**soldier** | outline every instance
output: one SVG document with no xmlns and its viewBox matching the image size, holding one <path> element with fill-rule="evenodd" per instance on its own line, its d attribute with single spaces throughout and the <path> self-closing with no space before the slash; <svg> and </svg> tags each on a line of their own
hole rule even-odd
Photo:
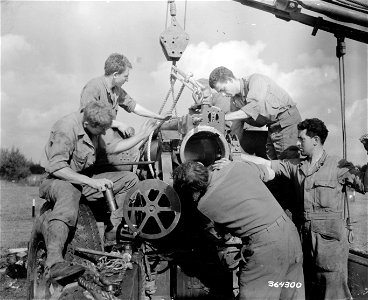
<svg viewBox="0 0 368 300">
<path fill-rule="evenodd" d="M 243 245 L 241 252 L 243 259 L 239 264 L 240 271 L 239 276 L 240 300 L 251 299 L 304 299 L 304 280 L 302 266 L 302 249 L 296 228 L 261 180 L 268 180 L 270 175 L 265 168 L 252 163 L 240 162 L 226 162 L 222 160 L 223 168 L 210 171 L 199 162 L 186 162 L 177 167 L 173 174 L 173 186 L 183 201 L 192 201 L 197 205 L 197 209 L 220 229 L 219 234 L 226 232 L 233 236 L 241 238 Z M 208 228 L 213 230 L 213 225 Z"/>
<path fill-rule="evenodd" d="M 232 121 L 231 131 L 238 136 L 240 143 L 244 148 L 250 145 L 244 134 L 244 128 L 248 128 L 252 126 L 258 127 L 267 126 L 268 132 L 265 149 L 254 149 L 259 157 L 264 155 L 270 159 L 276 159 L 295 158 L 299 157 L 298 149 L 296 145 L 298 132 L 297 125 L 301 120 L 299 112 L 294 102 L 289 94 L 271 79 L 264 75 L 260 74 L 255 74 L 242 78 L 236 78 L 231 70 L 224 67 L 218 67 L 212 71 L 209 77 L 209 85 L 219 93 L 231 98 L 229 110 L 225 116 L 225 121 Z M 295 206 L 291 200 L 296 198 L 291 183 L 284 178 L 279 177 L 271 181 L 266 184 L 274 196 L 290 218 L 294 221 Z"/>
<path fill-rule="evenodd" d="M 80 110 L 83 111 L 84 107 L 91 101 L 100 101 L 111 104 L 114 116 L 112 124 L 112 129 L 108 129 L 103 139 L 106 145 L 106 153 L 100 153 L 98 159 L 98 164 L 108 170 L 130 170 L 132 166 L 118 166 L 122 160 L 122 156 L 129 156 L 131 161 L 135 160 L 137 155 L 137 151 L 132 150 L 130 154 L 112 154 L 109 148 L 112 148 L 124 138 L 134 135 L 134 129 L 126 124 L 115 121 L 119 106 L 128 112 L 132 112 L 138 115 L 159 120 L 166 120 L 170 118 L 171 114 L 166 114 L 160 115 L 147 109 L 135 101 L 122 87 L 128 80 L 130 70 L 132 66 L 129 60 L 123 54 L 113 53 L 106 59 L 104 69 L 104 75 L 90 80 L 82 89 L 80 100 Z"/>
<path fill-rule="evenodd" d="M 219 93 L 231 97 L 230 108 L 230 112 L 225 115 L 225 121 L 232 121 L 232 131 L 241 139 L 245 122 L 252 126 L 259 127 L 268 126 L 268 136 L 266 146 L 266 154 L 269 159 L 277 159 L 288 149 L 290 153 L 289 147 L 295 145 L 297 140 L 297 125 L 301 120 L 300 115 L 295 103 L 287 92 L 279 86 L 271 79 L 264 75 L 258 74 L 253 74 L 244 78 L 236 78 L 231 70 L 224 67 L 218 67 L 212 71 L 209 77 L 209 85 Z"/>
<path fill-rule="evenodd" d="M 49 277 L 58 280 L 67 280 L 85 271 L 82 267 L 76 265 L 72 266 L 63 259 L 62 253 L 70 230 L 76 226 L 80 199 L 82 195 L 88 200 L 95 201 L 103 197 L 102 192 L 108 188 L 112 188 L 119 206 L 123 203 L 126 192 L 138 182 L 137 176 L 130 172 L 125 171 L 120 172 L 100 173 L 93 168 L 96 158 L 96 154 L 101 147 L 102 141 L 101 137 L 111 125 L 114 115 L 110 105 L 103 102 L 90 102 L 85 107 L 83 111 L 70 114 L 57 121 L 52 128 L 51 133 L 42 158 L 41 163 L 48 175 L 39 187 L 40 197 L 54 204 L 53 210 L 44 221 L 42 225 L 42 232 L 44 236 L 47 250 L 46 271 Z M 135 145 L 148 136 L 154 129 L 154 123 L 143 125 L 142 129 L 138 134 L 115 145 L 112 151 L 117 153 L 126 150 Z"/>
<path fill-rule="evenodd" d="M 285 161 L 274 160 L 270 161 L 260 158 L 243 154 L 242 159 L 264 165 L 276 174 L 285 176 L 292 181 L 297 191 L 297 198 L 299 210 L 299 221 L 304 257 L 304 271 L 306 283 L 306 292 L 307 298 L 315 300 L 324 299 L 352 299 L 347 283 L 347 263 L 349 249 L 348 245 L 346 225 L 344 221 L 344 200 L 343 193 L 345 186 L 349 186 L 362 193 L 368 191 L 368 172 L 359 170 L 346 161 L 327 154 L 323 146 L 328 134 L 327 128 L 321 120 L 314 118 L 305 120 L 298 124 L 298 146 L 304 159 Z M 364 139 L 360 140 L 364 143 Z"/>
</svg>

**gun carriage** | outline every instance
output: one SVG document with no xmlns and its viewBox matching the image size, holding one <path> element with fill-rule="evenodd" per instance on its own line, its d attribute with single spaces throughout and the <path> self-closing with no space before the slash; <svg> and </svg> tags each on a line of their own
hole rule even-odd
<svg viewBox="0 0 368 300">
<path fill-rule="evenodd" d="M 191 160 L 201 162 L 207 167 L 220 158 L 235 157 L 240 154 L 240 145 L 236 136 L 232 136 L 225 125 L 224 114 L 218 107 L 202 103 L 203 97 L 198 82 L 190 78 L 177 68 L 173 67 L 177 79 L 192 90 L 195 103 L 184 116 L 174 118 L 164 123 L 148 140 L 141 149 L 141 161 L 128 161 L 130 156 L 124 156 L 122 167 L 131 163 L 141 180 L 127 195 L 123 207 L 117 208 L 112 196 L 107 193 L 106 199 L 110 212 L 122 219 L 114 241 L 104 244 L 100 236 L 98 226 L 100 206 L 96 209 L 95 203 L 88 203 L 81 201 L 78 224 L 65 248 L 65 258 L 71 262 L 82 264 L 88 271 L 74 284 L 65 287 L 55 282 L 48 282 L 44 275 L 44 264 L 47 253 L 41 231 L 42 221 L 50 211 L 50 203 L 46 202 L 34 227 L 30 244 L 28 263 L 29 299 L 82 299 L 86 297 L 86 291 L 102 299 L 233 299 L 233 273 L 220 264 L 214 245 L 207 240 L 201 231 L 201 218 L 193 215 L 194 209 L 176 194 L 171 185 L 171 173 L 180 163 Z"/>
</svg>

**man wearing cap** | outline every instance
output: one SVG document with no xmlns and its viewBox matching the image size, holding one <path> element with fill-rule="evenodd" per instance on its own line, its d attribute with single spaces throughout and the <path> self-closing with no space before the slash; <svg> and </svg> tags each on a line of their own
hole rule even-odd
<svg viewBox="0 0 368 300">
<path fill-rule="evenodd" d="M 94 165 L 98 151 L 105 147 L 104 142 L 101 137 L 111 125 L 114 115 L 110 105 L 103 102 L 90 102 L 85 107 L 83 111 L 70 114 L 57 121 L 53 126 L 41 160 L 41 163 L 48 175 L 41 184 L 39 190 L 40 196 L 53 204 L 52 212 L 46 216 L 42 224 L 42 231 L 47 249 L 46 272 L 49 278 L 57 280 L 67 280 L 85 271 L 81 267 L 76 265 L 72 266 L 63 259 L 63 249 L 69 233 L 76 225 L 78 215 L 80 199 L 82 195 L 89 201 L 95 201 L 103 197 L 102 192 L 108 188 L 112 188 L 119 207 L 123 203 L 126 192 L 138 182 L 137 176 L 131 172 L 118 172 L 102 173 L 95 169 Z M 155 128 L 153 123 L 142 125 L 142 130 L 136 135 L 120 142 L 111 151 L 118 153 L 132 147 L 148 136 Z"/>
<path fill-rule="evenodd" d="M 294 225 L 284 212 L 262 181 L 272 180 L 271 174 L 262 166 L 251 163 L 241 162 L 229 162 L 223 159 L 215 164 L 215 168 L 212 172 L 198 162 L 185 162 L 175 169 L 173 176 L 173 185 L 182 201 L 192 201 L 196 204 L 199 211 L 219 228 L 222 233 L 228 233 L 233 236 L 241 238 L 243 246 L 241 250 L 243 260 L 239 264 L 240 271 L 239 275 L 240 300 L 253 299 L 304 299 L 304 280 L 302 266 L 302 252 L 298 234 Z"/>
<path fill-rule="evenodd" d="M 244 123 L 245 122 L 252 126 L 259 127 L 268 126 L 268 136 L 266 146 L 266 153 L 269 159 L 277 159 L 288 151 L 288 156 L 292 156 L 297 155 L 297 149 L 291 147 L 291 153 L 289 147 L 295 146 L 297 139 L 297 124 L 302 120 L 294 102 L 288 93 L 267 76 L 260 74 L 253 74 L 247 77 L 241 78 L 236 78 L 231 70 L 222 66 L 213 70 L 209 77 L 209 85 L 218 92 L 230 97 L 230 112 L 225 115 L 225 121 L 233 121 L 232 130 L 240 138 L 243 133 Z"/>
</svg>

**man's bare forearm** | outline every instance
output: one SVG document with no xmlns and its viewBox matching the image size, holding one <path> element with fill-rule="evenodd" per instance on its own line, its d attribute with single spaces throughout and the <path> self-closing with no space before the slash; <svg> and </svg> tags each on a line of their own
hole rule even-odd
<svg viewBox="0 0 368 300">
<path fill-rule="evenodd" d="M 125 139 L 122 140 L 114 146 L 109 149 L 108 148 L 108 153 L 111 154 L 115 154 L 120 153 L 124 151 L 128 150 L 132 148 L 142 141 L 142 140 L 147 136 L 141 133 L 137 133 L 139 134 L 135 135 L 132 137 Z"/>
<path fill-rule="evenodd" d="M 65 167 L 63 168 L 58 170 L 52 173 L 52 175 L 62 180 L 68 181 L 68 182 L 76 184 L 81 184 L 79 185 L 85 184 L 89 185 L 89 183 L 91 179 L 87 176 L 80 174 L 76 172 L 69 167 Z"/>
<path fill-rule="evenodd" d="M 157 119 L 161 119 L 161 116 L 158 114 L 151 111 L 147 109 L 141 105 L 140 104 L 136 104 L 136 106 L 134 110 L 134 113 L 141 116 L 146 117 Z"/>
<path fill-rule="evenodd" d="M 53 173 L 54 176 L 62 180 L 75 184 L 83 185 L 87 185 L 91 187 L 100 191 L 103 191 L 107 189 L 105 188 L 112 188 L 114 183 L 110 180 L 105 178 L 91 178 L 87 176 L 78 173 L 73 170 L 69 167 L 66 167 L 61 169 L 54 172 Z"/>
<path fill-rule="evenodd" d="M 227 121 L 240 120 L 245 119 L 249 117 L 248 113 L 247 115 L 243 110 L 240 110 L 232 112 L 226 114 L 225 117 L 225 121 Z"/>
</svg>

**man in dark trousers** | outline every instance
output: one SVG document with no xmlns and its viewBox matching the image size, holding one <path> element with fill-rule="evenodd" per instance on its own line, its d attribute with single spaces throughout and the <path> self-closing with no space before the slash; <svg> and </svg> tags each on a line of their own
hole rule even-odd
<svg viewBox="0 0 368 300">
<path fill-rule="evenodd" d="M 173 174 L 173 185 L 183 201 L 194 201 L 197 205 L 198 210 L 224 232 L 228 233 L 233 236 L 241 238 L 243 245 L 241 252 L 244 259 L 238 264 L 240 269 L 239 276 L 240 300 L 251 299 L 304 299 L 304 282 L 302 266 L 302 251 L 297 231 L 294 225 L 284 212 L 262 181 L 270 179 L 267 169 L 252 163 L 240 162 L 225 162 L 223 167 L 219 170 L 211 171 L 198 162 L 186 162 L 176 168 Z"/>
<path fill-rule="evenodd" d="M 76 225 L 78 215 L 80 198 L 83 194 L 88 201 L 95 201 L 103 197 L 102 192 L 111 187 L 117 200 L 118 206 L 122 206 L 126 194 L 139 180 L 134 173 L 126 171 L 102 173 L 95 169 L 94 165 L 98 151 L 104 148 L 104 143 L 101 137 L 111 125 L 114 115 L 110 105 L 102 102 L 89 102 L 83 111 L 70 114 L 57 121 L 53 126 L 40 163 L 45 169 L 48 175 L 41 184 L 39 189 L 40 197 L 54 204 L 52 211 L 43 222 L 42 231 L 45 241 L 47 250 L 46 271 L 50 278 L 58 280 L 65 280 L 81 273 L 84 269 L 76 265 L 71 265 L 63 260 L 63 250 L 69 233 Z M 112 151 L 117 153 L 129 149 L 147 137 L 155 128 L 153 123 L 143 125 L 142 130 L 134 136 L 116 144 Z"/>
<path fill-rule="evenodd" d="M 264 165 L 268 168 L 269 172 L 273 171 L 278 175 L 283 175 L 291 180 L 297 192 L 297 205 L 299 209 L 298 220 L 298 227 L 300 227 L 304 258 L 304 268 L 307 298 L 311 300 L 319 300 L 352 299 L 347 283 L 347 265 L 349 249 L 344 211 L 344 189 L 349 186 L 362 193 L 368 191 L 368 172 L 357 169 L 350 163 L 335 156 L 328 155 L 324 149 L 324 143 L 328 135 L 328 131 L 325 125 L 321 120 L 314 118 L 305 120 L 298 124 L 298 141 L 297 145 L 305 158 L 301 159 L 285 161 L 274 160 L 270 161 L 250 155 L 242 154 L 244 160 Z"/>
</svg>

